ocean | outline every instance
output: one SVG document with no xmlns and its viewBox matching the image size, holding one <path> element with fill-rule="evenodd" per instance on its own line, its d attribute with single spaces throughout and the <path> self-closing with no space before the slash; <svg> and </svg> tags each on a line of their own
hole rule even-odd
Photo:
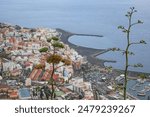
<svg viewBox="0 0 150 117">
<path fill-rule="evenodd" d="M 26 27 L 40 27 L 57 28 L 61 28 L 67 31 L 78 33 L 95 34 L 99 34 L 104 36 L 103 38 L 74 36 L 69 39 L 70 42 L 74 44 L 87 47 L 105 49 L 115 47 L 119 47 L 123 49 L 125 48 L 126 39 L 124 34 L 116 28 L 120 25 L 127 26 L 127 19 L 124 14 L 130 9 L 128 8 L 133 6 L 139 11 L 133 16 L 133 21 L 140 19 L 144 21 L 144 24 L 137 26 L 133 28 L 131 37 L 133 41 L 137 41 L 143 39 L 147 42 L 147 45 L 140 45 L 134 46 L 130 49 L 136 54 L 130 57 L 130 64 L 142 63 L 145 67 L 137 69 L 131 67 L 130 70 L 150 73 L 150 60 L 149 62 L 150 54 L 150 23 L 149 18 L 150 20 L 150 15 L 149 11 L 150 9 L 149 4 L 150 6 L 150 0 L 91 0 L 0 0 L 0 22 L 2 22 L 20 25 Z M 121 53 L 115 52 L 109 52 L 98 56 L 98 58 L 102 59 L 115 60 L 118 62 L 114 63 L 104 63 L 108 66 L 110 65 L 116 68 L 124 69 L 124 57 Z"/>
</svg>

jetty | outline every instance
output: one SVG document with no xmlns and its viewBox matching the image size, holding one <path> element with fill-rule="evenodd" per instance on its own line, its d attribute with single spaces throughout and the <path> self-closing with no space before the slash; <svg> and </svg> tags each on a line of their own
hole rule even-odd
<svg viewBox="0 0 150 117">
<path fill-rule="evenodd" d="M 91 34 L 85 34 L 73 33 L 74 35 L 79 36 L 90 36 L 99 37 L 103 37 L 103 35 L 99 35 Z"/>
</svg>

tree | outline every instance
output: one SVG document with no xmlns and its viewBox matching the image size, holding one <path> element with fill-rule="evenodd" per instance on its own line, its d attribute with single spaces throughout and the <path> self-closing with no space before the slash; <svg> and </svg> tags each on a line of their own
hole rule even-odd
<svg viewBox="0 0 150 117">
<path fill-rule="evenodd" d="M 38 64 L 34 67 L 37 69 L 43 69 L 45 66 L 46 65 Z"/>
<path fill-rule="evenodd" d="M 143 80 L 147 78 L 148 77 L 144 74 L 140 74 L 139 77 Z"/>
<path fill-rule="evenodd" d="M 42 47 L 44 48 L 39 49 L 39 52 L 47 52 L 48 50 L 48 48 L 46 47 Z"/>
<path fill-rule="evenodd" d="M 123 89 L 124 89 L 123 93 L 124 99 L 125 101 L 127 96 L 126 95 L 127 84 L 128 78 L 128 68 L 131 67 L 143 67 L 143 65 L 139 63 L 134 65 L 130 65 L 129 62 L 129 57 L 130 55 L 134 55 L 134 53 L 130 51 L 129 51 L 131 46 L 141 44 L 145 44 L 147 43 L 143 40 L 138 41 L 140 42 L 132 42 L 131 38 L 130 38 L 132 26 L 133 28 L 134 26 L 139 24 L 143 24 L 144 23 L 140 20 L 137 20 L 137 22 L 132 22 L 132 20 L 133 14 L 137 12 L 133 6 L 132 8 L 131 6 L 130 11 L 129 10 L 125 16 L 128 18 L 128 27 L 126 28 L 123 26 L 118 26 L 118 30 L 119 29 L 123 30 L 121 31 L 126 34 L 127 44 L 125 50 L 121 50 L 120 48 L 112 48 L 113 51 L 120 51 L 124 54 L 122 55 L 125 55 L 125 68 L 124 73 L 125 77 Z"/>
<path fill-rule="evenodd" d="M 58 50 L 59 52 L 59 49 L 63 49 L 64 47 L 63 43 L 61 43 L 59 38 L 55 37 L 51 37 L 53 38 L 48 38 L 47 41 L 48 42 L 50 43 L 53 49 L 47 53 L 50 55 L 47 57 L 47 62 L 52 65 L 52 69 L 50 78 L 48 84 L 51 85 L 51 92 L 50 94 L 51 100 L 55 98 L 56 94 L 55 93 L 55 89 L 56 83 L 54 79 L 54 74 L 57 69 L 62 66 L 70 65 L 71 63 L 71 62 L 70 58 L 63 58 L 63 57 L 62 55 L 57 53 Z M 63 64 L 59 66 L 58 65 L 61 61 Z"/>
</svg>

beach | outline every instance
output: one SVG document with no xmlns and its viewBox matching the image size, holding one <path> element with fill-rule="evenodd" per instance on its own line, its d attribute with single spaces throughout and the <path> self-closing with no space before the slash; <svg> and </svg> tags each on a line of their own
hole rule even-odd
<svg viewBox="0 0 150 117">
<path fill-rule="evenodd" d="M 108 60 L 102 59 L 97 58 L 98 55 L 101 55 L 110 51 L 110 49 L 96 49 L 85 47 L 80 46 L 73 44 L 70 42 L 69 43 L 69 39 L 71 36 L 80 35 L 80 34 L 73 33 L 68 31 L 66 31 L 62 29 L 55 29 L 61 34 L 60 37 L 62 42 L 68 45 L 72 48 L 76 50 L 77 52 L 83 56 L 87 57 L 87 61 L 93 65 L 95 65 L 103 68 L 107 66 L 104 65 L 105 62 L 115 63 L 117 61 L 112 60 Z M 132 71 L 130 69 L 129 74 L 129 75 L 134 77 L 138 76 L 138 75 L 143 73 L 149 75 L 149 73 L 142 72 Z M 113 68 L 115 72 L 120 73 L 124 73 L 124 70 Z M 84 34 L 84 36 L 96 36 L 93 34 Z"/>
<path fill-rule="evenodd" d="M 86 56 L 87 57 L 87 61 L 92 64 L 95 65 L 97 65 L 101 67 L 104 67 L 104 62 L 116 62 L 114 61 L 109 61 L 96 58 L 96 56 L 99 56 L 97 55 L 110 51 L 107 49 L 96 49 L 85 47 L 80 46 L 76 45 L 73 44 L 68 41 L 69 37 L 76 35 L 87 36 L 98 36 L 102 37 L 100 35 L 84 34 L 79 34 L 73 33 L 60 29 L 56 29 L 60 34 L 61 32 L 61 36 L 60 37 L 62 42 L 68 45 L 72 48 L 76 50 L 77 52 L 83 56 Z"/>
</svg>

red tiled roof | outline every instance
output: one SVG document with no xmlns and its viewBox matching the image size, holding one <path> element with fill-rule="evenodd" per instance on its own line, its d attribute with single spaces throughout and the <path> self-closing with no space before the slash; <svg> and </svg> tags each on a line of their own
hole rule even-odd
<svg viewBox="0 0 150 117">
<path fill-rule="evenodd" d="M 29 77 L 31 80 L 38 80 L 38 79 L 42 72 L 42 69 L 34 69 L 31 73 Z M 43 73 L 43 76 L 39 79 L 41 80 L 48 81 L 50 79 L 51 75 L 51 71 L 47 70 Z M 53 77 L 54 80 L 58 80 L 59 76 L 59 74 L 54 74 Z"/>
<path fill-rule="evenodd" d="M 59 74 L 55 74 L 54 73 L 53 78 L 55 81 L 58 80 L 59 76 Z M 49 74 L 46 79 L 47 80 L 49 80 L 51 75 L 52 74 Z"/>
<path fill-rule="evenodd" d="M 17 91 L 14 91 L 10 93 L 9 96 L 11 98 L 17 98 L 18 96 L 18 95 Z"/>
<path fill-rule="evenodd" d="M 45 71 L 41 79 L 42 80 L 46 80 L 47 77 L 49 73 L 48 71 Z"/>
<path fill-rule="evenodd" d="M 38 70 L 33 79 L 33 80 L 37 80 L 41 73 L 42 73 L 42 69 L 38 69 Z"/>
<path fill-rule="evenodd" d="M 59 76 L 59 74 L 54 74 L 53 77 L 54 80 L 58 80 Z"/>
<path fill-rule="evenodd" d="M 31 73 L 29 77 L 31 80 L 32 80 L 38 71 L 37 69 L 34 69 Z"/>
<path fill-rule="evenodd" d="M 42 80 L 49 80 L 51 76 L 51 72 L 47 70 L 47 72 L 46 70 L 41 79 Z M 57 80 L 59 78 L 59 74 L 54 74 L 53 77 L 54 80 Z"/>
</svg>

